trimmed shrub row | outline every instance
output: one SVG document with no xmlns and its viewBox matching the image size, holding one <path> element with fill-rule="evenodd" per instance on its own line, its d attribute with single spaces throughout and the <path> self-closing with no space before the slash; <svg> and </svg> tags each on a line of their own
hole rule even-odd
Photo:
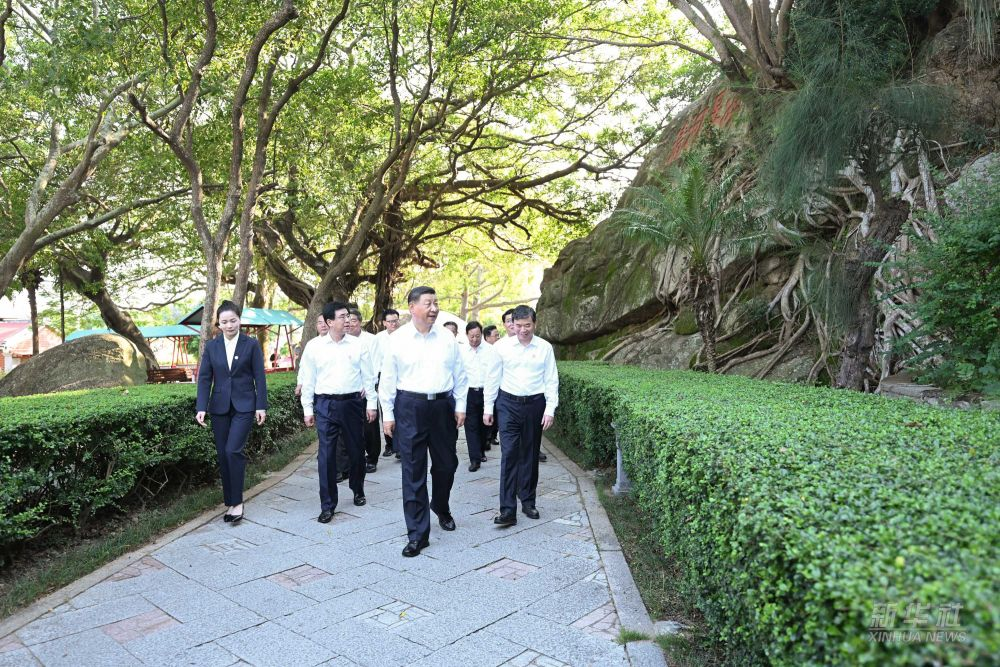
<svg viewBox="0 0 1000 667">
<path fill-rule="evenodd" d="M 566 435 L 580 439 L 592 460 L 610 462 L 615 451 L 608 423 L 614 419 L 638 502 L 657 518 L 660 543 L 684 565 L 685 585 L 735 664 L 810 665 L 996 664 L 1000 649 L 1000 417 L 995 413 L 953 411 L 857 393 L 679 371 L 655 371 L 585 362 L 560 362 L 561 395 L 558 422 Z"/>
<path fill-rule="evenodd" d="M 13 545 L 60 524 L 82 529 L 97 511 L 114 506 L 126 498 L 149 498 L 164 488 L 212 479 L 217 469 L 212 429 L 199 427 L 194 420 L 196 387 L 190 384 L 144 385 L 127 389 L 105 389 L 0 399 L 0 550 L 7 550 Z M 301 410 L 294 395 L 295 375 L 291 373 L 268 375 L 269 416 L 263 427 L 254 427 L 246 452 L 252 458 L 273 449 L 277 440 L 301 427 Z"/>
</svg>

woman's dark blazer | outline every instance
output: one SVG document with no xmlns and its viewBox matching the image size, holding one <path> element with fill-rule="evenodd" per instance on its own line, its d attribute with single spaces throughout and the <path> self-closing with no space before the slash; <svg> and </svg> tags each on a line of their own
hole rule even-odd
<svg viewBox="0 0 1000 667">
<path fill-rule="evenodd" d="M 207 343 L 199 366 L 196 411 L 214 414 L 224 414 L 230 411 L 231 404 L 237 412 L 251 412 L 267 409 L 267 395 L 263 353 L 256 338 L 239 333 L 231 371 L 228 365 L 223 334 L 219 335 Z"/>
</svg>

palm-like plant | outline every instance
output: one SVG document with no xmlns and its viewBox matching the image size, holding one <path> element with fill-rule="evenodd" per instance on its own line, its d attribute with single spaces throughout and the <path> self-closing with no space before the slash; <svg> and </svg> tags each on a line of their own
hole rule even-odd
<svg viewBox="0 0 1000 667">
<path fill-rule="evenodd" d="M 705 154 L 695 150 L 687 155 L 682 165 L 656 183 L 631 189 L 628 206 L 617 211 L 614 216 L 627 238 L 647 242 L 661 250 L 676 248 L 686 255 L 685 286 L 677 298 L 682 302 L 692 304 L 703 343 L 708 372 L 716 371 L 716 311 L 723 257 L 733 254 L 762 236 L 764 218 L 753 214 L 752 203 L 735 188 L 739 170 L 736 166 L 726 169 L 718 178 L 714 177 Z"/>
</svg>

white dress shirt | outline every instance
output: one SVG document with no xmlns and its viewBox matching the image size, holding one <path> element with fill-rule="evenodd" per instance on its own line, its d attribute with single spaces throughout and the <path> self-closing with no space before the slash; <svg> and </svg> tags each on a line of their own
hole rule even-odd
<svg viewBox="0 0 1000 667">
<path fill-rule="evenodd" d="M 427 334 L 421 334 L 411 322 L 399 328 L 389 339 L 384 354 L 381 376 L 379 396 L 385 421 L 394 421 L 394 403 L 397 389 L 425 394 L 451 392 L 455 400 L 455 412 L 466 412 L 468 383 L 458 344 L 449 330 L 434 325 Z"/>
<path fill-rule="evenodd" d="M 374 376 L 369 350 L 357 337 L 346 335 L 337 343 L 329 335 L 315 337 L 307 343 L 300 362 L 299 380 L 302 385 L 301 400 L 305 416 L 313 416 L 314 394 L 347 394 L 365 390 L 368 410 L 374 410 L 378 401 L 374 383 Z"/>
<path fill-rule="evenodd" d="M 232 368 L 236 347 L 239 340 L 239 332 L 232 339 L 228 338 L 224 335 L 223 336 L 224 344 L 227 357 L 227 361 L 230 371 Z"/>
<path fill-rule="evenodd" d="M 494 364 L 487 378 L 484 393 L 484 415 L 492 415 L 499 389 L 516 396 L 529 396 L 544 393 L 545 404 L 544 415 L 553 416 L 558 403 L 558 374 L 553 349 L 550 343 L 534 335 L 527 345 L 522 345 L 515 335 L 499 340 L 492 348 L 497 354 L 500 363 Z"/>
<path fill-rule="evenodd" d="M 488 373 L 500 361 L 491 345 L 481 342 L 479 346 L 473 349 L 470 345 L 460 347 L 470 388 L 484 388 Z"/>
<path fill-rule="evenodd" d="M 374 335 L 374 344 L 372 349 L 373 357 L 373 366 L 377 376 L 381 371 L 382 365 L 390 334 L 388 330 L 383 329 Z"/>
</svg>

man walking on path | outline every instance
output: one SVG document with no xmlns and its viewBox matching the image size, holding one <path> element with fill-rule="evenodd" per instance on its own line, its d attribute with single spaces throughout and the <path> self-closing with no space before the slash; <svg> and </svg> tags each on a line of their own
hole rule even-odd
<svg viewBox="0 0 1000 667">
<path fill-rule="evenodd" d="M 388 337 L 400 326 L 400 313 L 394 309 L 385 309 L 382 314 L 382 322 L 384 329 L 375 334 L 375 356 L 376 390 L 379 390 L 382 363 L 388 343 Z M 393 439 L 391 435 L 385 434 L 385 448 L 382 454 L 383 457 L 389 457 L 394 454 Z M 383 419 L 381 405 L 379 405 L 379 420 Z M 396 459 L 401 458 L 396 453 Z"/>
<path fill-rule="evenodd" d="M 493 424 L 487 428 L 487 432 L 486 441 L 483 447 L 484 451 L 489 451 L 494 445 L 499 446 L 498 439 L 498 430 L 496 420 L 494 420 Z M 496 325 L 490 325 L 483 329 L 483 340 L 491 346 L 495 344 L 500 339 L 499 331 Z"/>
<path fill-rule="evenodd" d="M 377 375 L 381 366 L 381 357 L 376 347 L 375 335 L 362 329 L 362 314 L 358 308 L 351 306 L 349 310 L 349 334 L 358 338 L 367 348 L 372 361 L 373 372 Z M 366 455 L 366 473 L 376 473 L 379 456 L 380 440 L 378 422 L 374 421 L 363 422 L 364 434 L 364 443 Z"/>
<path fill-rule="evenodd" d="M 323 313 L 329 327 L 329 335 L 317 337 L 309 341 L 302 355 L 300 377 L 302 384 L 301 399 L 306 427 L 316 425 L 318 433 L 318 464 L 321 510 L 318 521 L 327 524 L 332 518 L 338 501 L 336 456 L 335 449 L 339 436 L 343 435 L 350 462 L 349 485 L 354 495 L 354 504 L 360 506 L 366 503 L 364 488 L 365 471 L 363 441 L 363 421 L 372 422 L 376 419 L 376 395 L 370 354 L 367 348 L 357 337 L 346 335 L 349 313 L 347 304 L 332 302 L 324 307 Z"/>
<path fill-rule="evenodd" d="M 385 433 L 394 437 L 394 446 L 401 456 L 403 505 L 409 540 L 402 553 L 405 557 L 414 557 L 429 544 L 430 524 L 428 509 L 437 513 L 440 527 L 448 532 L 456 528 L 450 510 L 449 499 L 458 463 L 456 451 L 458 428 L 464 425 L 468 384 L 458 344 L 454 336 L 442 327 L 434 326 L 439 310 L 436 294 L 432 287 L 421 286 L 411 289 L 407 299 L 412 320 L 390 336 L 382 367 L 380 397 L 385 421 L 383 426 Z M 427 479 L 428 451 L 430 455 L 433 496 L 428 504 Z"/>
<path fill-rule="evenodd" d="M 483 452 L 486 447 L 489 427 L 483 423 L 484 407 L 484 390 L 486 373 L 499 362 L 491 345 L 482 343 L 482 325 L 477 321 L 471 321 L 465 326 L 469 345 L 461 349 L 469 384 L 465 428 L 470 464 L 468 469 L 471 473 L 479 470 L 481 463 L 488 459 Z"/>
<path fill-rule="evenodd" d="M 534 335 L 536 312 L 528 306 L 517 306 L 512 316 L 515 335 L 501 340 L 493 347 L 499 358 L 486 380 L 484 424 L 490 425 L 494 418 L 493 411 L 494 399 L 499 427 L 501 453 L 500 514 L 493 522 L 505 527 L 516 524 L 517 499 L 520 499 L 523 513 L 534 520 L 540 517 L 535 505 L 541 433 L 552 425 L 558 400 L 558 375 L 552 346 L 546 341 Z"/>
</svg>

